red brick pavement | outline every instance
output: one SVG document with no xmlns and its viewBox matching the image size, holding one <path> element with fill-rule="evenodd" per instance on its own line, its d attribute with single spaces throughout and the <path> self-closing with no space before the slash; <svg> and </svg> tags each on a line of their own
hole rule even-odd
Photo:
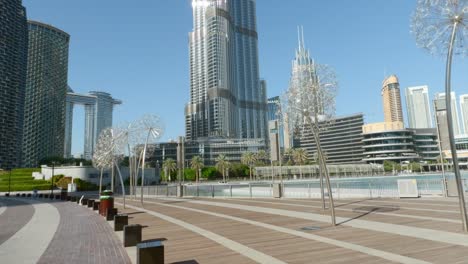
<svg viewBox="0 0 468 264">
<path fill-rule="evenodd" d="M 59 211 L 61 219 L 58 229 L 54 237 L 46 251 L 41 257 L 38 263 L 55 263 L 59 264 L 68 263 L 81 263 L 131 263 L 125 249 L 105 219 L 86 207 L 68 202 L 56 202 L 52 203 Z"/>
</svg>

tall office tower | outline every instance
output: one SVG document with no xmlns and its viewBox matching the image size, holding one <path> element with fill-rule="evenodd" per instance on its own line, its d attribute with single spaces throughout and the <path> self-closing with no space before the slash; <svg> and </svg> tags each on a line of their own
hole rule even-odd
<svg viewBox="0 0 468 264">
<path fill-rule="evenodd" d="M 112 127 L 114 105 L 122 104 L 122 101 L 113 98 L 109 93 L 92 91 L 85 95 L 75 93 L 69 87 L 66 99 L 66 118 L 65 141 L 65 148 L 64 157 L 71 157 L 72 135 L 73 111 L 74 105 L 83 105 L 85 109 L 85 121 L 84 144 L 84 158 L 91 161 L 95 146 L 99 138 L 101 131 L 108 127 Z"/>
<path fill-rule="evenodd" d="M 186 137 L 188 141 L 203 138 L 267 138 L 266 97 L 265 86 L 261 84 L 259 77 L 258 54 L 258 36 L 256 30 L 256 2 L 252 0 L 192 0 L 193 14 L 193 32 L 189 33 L 190 73 L 190 101 L 185 108 L 186 122 Z"/>
<path fill-rule="evenodd" d="M 284 120 L 282 111 L 281 106 L 281 101 L 279 96 L 274 96 L 276 97 L 269 98 L 267 102 L 268 110 L 268 116 L 270 136 L 270 144 L 272 140 L 271 136 L 273 130 L 279 136 L 277 141 L 278 147 L 281 151 L 279 154 L 284 151 L 285 145 L 284 139 L 285 137 L 285 131 Z"/>
<path fill-rule="evenodd" d="M 298 48 L 296 51 L 295 58 L 292 62 L 292 72 L 290 81 L 292 86 L 300 87 L 303 83 L 308 83 L 310 79 L 316 76 L 315 70 L 316 68 L 313 60 L 310 56 L 309 50 L 305 46 L 305 44 L 303 31 L 302 27 L 298 33 Z M 320 100 L 318 108 L 318 116 L 323 115 L 323 110 L 324 108 L 323 104 L 323 100 L 318 99 Z"/>
<path fill-rule="evenodd" d="M 408 87 L 406 90 L 406 100 L 408 120 L 409 124 L 409 128 L 431 128 L 433 127 L 430 103 L 428 92 L 428 86 L 419 86 L 415 87 Z"/>
<path fill-rule="evenodd" d="M 384 114 L 384 122 L 404 122 L 403 118 L 400 93 L 400 88 L 399 81 L 396 75 L 392 75 L 383 81 L 381 94 L 382 94 Z"/>
<path fill-rule="evenodd" d="M 21 149 L 23 125 L 24 95 L 25 91 L 27 60 L 28 33 L 27 28 L 26 11 L 22 4 L 22 0 L 0 0 L 0 89 L 1 93 L 0 98 L 0 168 L 5 169 L 19 167 L 21 159 Z"/>
<path fill-rule="evenodd" d="M 468 135 L 468 94 L 466 94 L 460 96 L 460 104 L 461 118 L 463 126 L 463 134 Z"/>
<path fill-rule="evenodd" d="M 451 92 L 451 109 L 452 115 L 453 127 L 454 135 L 457 136 L 461 134 L 460 126 L 459 121 L 458 109 L 456 100 L 456 96 L 455 92 Z M 441 109 L 442 109 L 446 111 L 446 106 L 445 102 L 446 98 L 446 94 L 444 93 L 437 93 L 435 97 L 436 105 L 438 105 L 440 110 Z"/>
<path fill-rule="evenodd" d="M 70 36 L 66 33 L 49 25 L 33 21 L 28 21 L 29 36 L 28 59 L 24 119 L 23 154 L 23 166 L 30 167 L 39 165 L 39 161 L 44 158 L 53 156 L 61 157 L 64 153 L 65 122 L 68 67 L 68 53 Z"/>
</svg>

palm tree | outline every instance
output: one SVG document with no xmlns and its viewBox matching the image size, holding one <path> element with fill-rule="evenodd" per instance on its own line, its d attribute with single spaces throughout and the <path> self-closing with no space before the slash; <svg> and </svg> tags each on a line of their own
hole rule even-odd
<svg viewBox="0 0 468 264">
<path fill-rule="evenodd" d="M 201 174 L 201 170 L 204 166 L 203 159 L 199 156 L 194 156 L 191 161 L 191 168 L 195 170 L 196 172 L 196 181 L 198 184 Z"/>
<path fill-rule="evenodd" d="M 175 160 L 169 158 L 164 161 L 163 166 L 165 172 L 166 178 L 167 176 L 168 181 L 171 181 L 170 173 L 171 175 L 171 173 L 176 171 L 177 170 L 177 166 Z"/>
<path fill-rule="evenodd" d="M 284 156 L 286 163 L 286 164 L 291 165 L 293 161 L 292 159 L 294 151 L 294 148 L 289 148 L 285 150 L 283 158 Z"/>
<path fill-rule="evenodd" d="M 225 155 L 222 154 L 218 156 L 215 161 L 216 161 L 216 168 L 220 171 L 222 172 L 223 178 L 223 182 L 227 181 L 226 180 L 225 174 L 226 176 L 226 170 L 230 164 Z"/>
<path fill-rule="evenodd" d="M 256 161 L 256 156 L 254 153 L 250 152 L 247 152 L 243 153 L 241 158 L 241 162 L 249 167 L 250 175 L 250 181 L 252 181 L 252 168 L 254 165 Z"/>
<path fill-rule="evenodd" d="M 268 155 L 265 150 L 261 150 L 259 151 L 255 154 L 256 160 L 257 161 L 259 165 L 264 165 L 266 164 L 266 160 L 268 160 Z"/>
<path fill-rule="evenodd" d="M 302 173 L 302 167 L 308 159 L 307 151 L 305 149 L 301 148 L 296 148 L 298 149 L 294 149 L 293 154 L 293 159 L 295 163 L 296 164 L 300 166 L 299 168 L 300 172 L 300 176 L 301 180 L 303 178 Z"/>
</svg>

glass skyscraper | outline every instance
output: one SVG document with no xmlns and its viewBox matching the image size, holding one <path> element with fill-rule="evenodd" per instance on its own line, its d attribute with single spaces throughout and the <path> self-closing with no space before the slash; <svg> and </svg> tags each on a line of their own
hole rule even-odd
<svg viewBox="0 0 468 264">
<path fill-rule="evenodd" d="M 396 75 L 392 75 L 383 81 L 381 95 L 382 93 L 384 116 L 384 122 L 404 122 L 403 117 L 401 102 L 400 91 L 400 86 L 399 81 Z"/>
<path fill-rule="evenodd" d="M 193 0 L 193 31 L 189 35 L 190 71 L 190 101 L 185 108 L 186 122 L 186 140 L 195 140 L 205 138 L 259 138 L 266 139 L 267 135 L 266 94 L 266 88 L 261 83 L 259 77 L 258 54 L 258 37 L 256 29 L 256 0 Z"/>
<path fill-rule="evenodd" d="M 406 100 L 409 128 L 431 128 L 433 127 L 430 102 L 428 92 L 428 86 L 419 86 L 415 87 L 408 87 L 406 90 Z"/>
<path fill-rule="evenodd" d="M 22 4 L 22 0 L 2 0 L 0 6 L 0 89 L 1 93 L 0 98 L 0 169 L 19 167 L 21 159 L 21 149 L 23 125 L 23 112 L 27 62 L 27 54 L 28 36 L 26 15 L 26 11 Z"/>
<path fill-rule="evenodd" d="M 451 92 L 450 98 L 451 100 L 451 110 L 453 127 L 454 135 L 457 136 L 461 135 L 461 131 L 460 127 L 458 109 L 456 100 L 456 96 L 455 92 Z M 446 111 L 447 108 L 445 102 L 446 98 L 446 94 L 444 93 L 437 93 L 434 100 L 435 100 L 437 105 L 439 105 L 439 111 L 444 110 Z"/>
<path fill-rule="evenodd" d="M 28 57 L 24 120 L 23 153 L 23 166 L 29 167 L 39 165 L 38 162 L 42 159 L 48 157 L 62 157 L 64 153 L 65 121 L 68 68 L 68 53 L 70 36 L 63 31 L 49 25 L 33 21 L 28 21 L 29 36 Z"/>
</svg>

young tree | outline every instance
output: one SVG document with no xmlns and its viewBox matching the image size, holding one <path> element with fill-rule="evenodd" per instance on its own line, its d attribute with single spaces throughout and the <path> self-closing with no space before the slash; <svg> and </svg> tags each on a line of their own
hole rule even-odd
<svg viewBox="0 0 468 264">
<path fill-rule="evenodd" d="M 290 148 L 286 149 L 283 156 L 284 160 L 285 161 L 287 165 L 292 165 L 293 163 L 293 158 L 294 148 Z"/>
<path fill-rule="evenodd" d="M 293 159 L 295 163 L 295 164 L 299 165 L 300 175 L 301 180 L 303 178 L 302 171 L 302 165 L 304 165 L 308 159 L 307 151 L 305 149 L 301 148 L 296 148 L 298 149 L 294 149 L 293 154 Z"/>
<path fill-rule="evenodd" d="M 168 158 L 163 163 L 163 168 L 166 176 L 169 182 L 171 181 L 171 173 L 177 171 L 177 165 L 174 159 Z"/>
<path fill-rule="evenodd" d="M 242 164 L 244 164 L 248 166 L 249 168 L 250 181 L 252 181 L 252 168 L 254 165 L 256 161 L 256 159 L 255 154 L 254 154 L 251 152 L 246 152 L 242 154 L 241 160 Z"/>
<path fill-rule="evenodd" d="M 268 155 L 265 150 L 261 150 L 256 153 L 255 152 L 255 156 L 256 160 L 259 165 L 265 165 L 267 160 L 268 160 Z"/>
<path fill-rule="evenodd" d="M 223 182 L 226 182 L 226 171 L 228 168 L 230 164 L 226 156 L 222 154 L 216 158 L 216 168 L 220 171 L 222 172 L 223 178 Z"/>
<path fill-rule="evenodd" d="M 194 156 L 191 161 L 191 168 L 195 170 L 196 176 L 196 183 L 198 184 L 201 174 L 201 170 L 204 166 L 203 159 L 199 156 Z"/>
</svg>

